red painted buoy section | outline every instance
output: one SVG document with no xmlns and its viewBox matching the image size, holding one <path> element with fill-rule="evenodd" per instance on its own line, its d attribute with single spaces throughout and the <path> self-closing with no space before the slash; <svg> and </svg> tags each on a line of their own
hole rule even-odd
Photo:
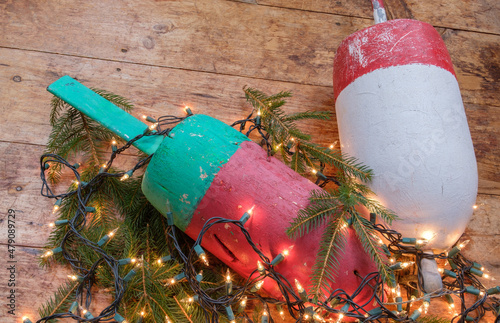
<svg viewBox="0 0 500 323">
<path fill-rule="evenodd" d="M 241 146 L 215 176 L 212 184 L 198 206 L 185 233 L 196 239 L 204 223 L 211 217 L 222 217 L 239 220 L 244 212 L 255 205 L 252 216 L 245 225 L 258 248 L 271 260 L 286 248 L 294 246 L 288 257 L 276 266 L 276 270 L 294 285 L 294 279 L 298 279 L 303 286 L 308 286 L 309 280 L 319 247 L 324 228 L 320 227 L 303 237 L 296 240 L 290 240 L 284 232 L 299 210 L 307 206 L 310 192 L 320 188 L 287 167 L 279 160 L 272 158 L 268 161 L 266 152 L 254 142 L 242 142 Z M 208 231 L 201 244 L 243 277 L 248 277 L 257 266 L 258 256 L 248 244 L 239 229 L 228 224 L 223 227 L 216 227 Z M 354 232 L 348 228 L 346 248 L 339 256 L 341 264 L 335 283 L 331 282 L 331 289 L 341 288 L 352 294 L 362 280 L 353 273 L 356 271 L 363 276 L 377 269 L 363 249 Z M 265 280 L 263 288 L 274 297 L 281 298 L 281 293 L 274 282 Z M 373 292 L 367 289 L 356 301 L 363 302 Z"/>
<path fill-rule="evenodd" d="M 400 19 L 389 21 L 372 26 L 350 35 L 342 41 L 337 50 L 334 65 L 333 79 L 335 100 L 343 89 L 359 77 L 376 70 L 393 66 L 398 66 L 414 64 L 429 65 L 440 67 L 455 75 L 452 62 L 446 47 L 440 36 L 432 25 L 417 20 Z"/>
</svg>

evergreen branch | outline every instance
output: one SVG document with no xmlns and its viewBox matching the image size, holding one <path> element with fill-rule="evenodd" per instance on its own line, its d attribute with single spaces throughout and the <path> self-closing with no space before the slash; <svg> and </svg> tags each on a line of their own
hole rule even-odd
<svg viewBox="0 0 500 323">
<path fill-rule="evenodd" d="M 84 131 L 85 129 L 85 135 L 87 138 L 89 145 L 90 143 L 92 157 L 94 161 L 94 165 L 99 165 L 99 162 L 97 150 L 93 140 L 92 139 L 88 124 L 86 120 L 87 117 L 82 113 L 80 111 L 80 116 L 82 120 Z"/>
<path fill-rule="evenodd" d="M 328 149 L 317 145 L 312 143 L 304 142 L 300 145 L 302 150 L 309 153 L 316 158 L 324 163 L 332 165 L 343 171 L 347 175 L 356 177 L 366 182 L 367 181 L 371 180 L 373 171 L 366 166 L 359 163 L 357 159 L 353 157 L 347 157 L 339 152 Z"/>
<path fill-rule="evenodd" d="M 284 121 L 295 121 L 307 119 L 329 120 L 331 116 L 331 112 L 327 111 L 304 111 L 306 112 L 301 112 L 288 115 L 284 118 Z"/>
<path fill-rule="evenodd" d="M 173 296 L 173 298 L 179 307 L 182 311 L 182 312 L 187 320 L 191 323 L 193 323 L 193 321 L 192 321 L 182 305 L 179 302 L 176 297 L 177 296 Z"/>
<path fill-rule="evenodd" d="M 51 126 L 54 126 L 59 117 L 61 110 L 65 108 L 66 103 L 61 99 L 55 96 L 53 96 L 51 100 L 51 110 L 49 120 Z"/>
<path fill-rule="evenodd" d="M 297 216 L 292 222 L 290 227 L 288 227 L 286 232 L 289 237 L 292 238 L 302 237 L 304 235 L 315 229 L 322 224 L 323 224 L 327 216 L 331 216 L 336 217 L 340 209 L 338 203 L 333 203 L 328 205 L 322 204 L 311 204 L 306 208 L 299 211 Z"/>
<path fill-rule="evenodd" d="M 370 212 L 370 213 L 374 213 L 382 218 L 382 220 L 391 225 L 393 220 L 397 219 L 398 217 L 393 211 L 389 209 L 384 206 L 378 201 L 374 199 L 365 197 L 365 196 L 360 194 L 359 196 L 360 200 L 360 204 L 366 207 Z"/>
<path fill-rule="evenodd" d="M 291 168 L 296 172 L 300 174 L 303 173 L 305 173 L 305 167 L 302 155 L 301 154 L 299 149 L 296 149 L 295 153 L 292 155 L 291 164 Z"/>
<path fill-rule="evenodd" d="M 341 218 L 330 221 L 323 235 L 316 261 L 313 267 L 312 279 L 312 286 L 311 293 L 317 298 L 323 290 L 327 295 L 331 284 L 330 283 L 335 281 L 335 273 L 338 269 L 340 264 L 339 260 L 336 256 L 345 246 L 346 242 L 344 229 L 347 224 L 342 216 Z"/>
<path fill-rule="evenodd" d="M 58 290 L 54 294 L 39 310 L 40 317 L 44 317 L 53 315 L 60 309 L 68 307 L 72 301 L 69 298 L 73 291 L 78 287 L 79 283 L 77 282 L 67 282 L 63 285 L 59 286 Z"/>
<path fill-rule="evenodd" d="M 268 97 L 263 93 L 261 91 L 249 88 L 244 88 L 245 95 L 255 108 L 261 111 L 262 117 L 266 122 L 266 128 L 271 134 L 277 142 L 283 142 L 291 136 L 291 132 L 297 132 L 295 135 L 299 138 L 303 136 L 294 128 L 292 123 L 284 121 L 284 112 L 278 108 L 286 102 L 284 101 L 280 101 L 276 102 L 277 98 L 288 96 L 292 94 L 285 92 L 281 92 L 274 96 Z"/>
<path fill-rule="evenodd" d="M 321 190 L 317 189 L 319 190 L 313 190 L 310 194 L 309 201 L 312 203 L 318 201 L 333 201 L 337 200 L 337 196 L 327 191 Z"/>
<path fill-rule="evenodd" d="M 131 112 L 134 108 L 134 105 L 127 99 L 126 98 L 103 89 L 94 88 L 90 88 L 90 89 L 115 105 L 119 107 L 123 110 L 127 112 Z"/>
<path fill-rule="evenodd" d="M 390 281 L 390 279 L 392 272 L 385 264 L 385 260 L 382 255 L 384 254 L 380 246 L 379 239 L 378 239 L 376 230 L 373 229 L 373 226 L 370 221 L 361 216 L 355 211 L 350 212 L 353 227 L 366 253 L 370 256 L 377 266 L 381 277 L 385 282 Z"/>
</svg>

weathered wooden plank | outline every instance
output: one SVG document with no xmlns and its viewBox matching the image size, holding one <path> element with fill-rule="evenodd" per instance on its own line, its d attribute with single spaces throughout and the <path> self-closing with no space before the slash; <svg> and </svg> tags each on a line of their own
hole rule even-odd
<svg viewBox="0 0 500 323">
<path fill-rule="evenodd" d="M 98 3 L 85 1 L 35 3 L 25 0 L 0 6 L 0 20 L 4 22 L 0 27 L 0 32 L 3 36 L 0 45 L 90 57 L 94 57 L 211 72 L 314 84 L 331 84 L 332 66 L 334 50 L 344 36 L 370 24 L 368 20 L 250 5 L 243 3 L 218 0 L 141 2 L 133 1 L 103 1 Z"/>
<path fill-rule="evenodd" d="M 323 0 L 306 1 L 300 0 L 259 0 L 252 3 L 256 4 L 284 8 L 296 9 L 306 11 L 310 11 L 327 13 L 339 15 L 344 15 L 352 17 L 358 17 L 372 19 L 373 15 L 372 6 L 370 0 L 333 1 Z M 229 0 L 232 1 L 240 1 L 238 0 Z"/>
<path fill-rule="evenodd" d="M 498 280 L 500 276 L 500 259 L 497 257 L 500 252 L 499 234 L 500 230 L 500 224 L 498 220 L 498 210 L 500 210 L 500 196 L 486 195 L 479 195 L 477 201 L 478 208 L 476 209 L 472 218 L 469 223 L 462 239 L 470 239 L 471 241 L 463 251 L 464 256 L 482 264 L 491 274 L 496 280 L 481 279 L 481 281 L 486 287 L 490 288 L 498 285 Z"/>
<path fill-rule="evenodd" d="M 26 314 L 34 322 L 40 318 L 37 311 L 40 306 L 46 303 L 60 285 L 68 281 L 67 275 L 71 274 L 71 270 L 65 266 L 52 266 L 48 268 L 39 268 L 37 257 L 42 253 L 39 249 L 28 247 L 18 247 L 16 250 L 16 267 L 15 288 L 15 304 L 16 306 L 15 315 L 8 314 L 6 306 L 7 302 L 7 298 L 10 294 L 10 288 L 6 286 L 9 279 L 10 272 L 6 270 L 7 264 L 2 261 L 2 269 L 0 272 L 0 280 L 4 286 L 1 291 L 2 301 L 2 308 L 0 311 L 0 321 L 7 323 L 21 322 L 21 318 Z M 95 288 L 90 313 L 98 313 L 109 305 L 112 300 L 111 296 Z M 30 234 L 36 234 L 35 230 Z M 3 245 L 1 249 L 6 249 Z M 69 295 L 74 298 L 74 294 Z"/>
<path fill-rule="evenodd" d="M 87 1 L 59 2 L 51 1 L 40 3 L 23 0 L 2 5 L 0 32 L 3 36 L 0 42 L 0 46 L 14 47 L 72 55 L 138 63 L 193 70 L 315 85 L 331 86 L 333 56 L 340 41 L 348 35 L 372 24 L 371 19 L 357 18 L 274 7 L 250 5 L 246 3 L 217 0 L 150 2 L 122 1 L 104 1 L 97 3 Z M 494 98 L 498 90 L 498 79 L 500 43 L 500 36 L 461 31 L 448 31 L 444 36 L 457 70 L 465 101 L 499 106 L 500 102 Z"/>
<path fill-rule="evenodd" d="M 432 2 L 432 6 L 429 2 L 412 0 L 385 0 L 384 3 L 389 16 L 393 18 L 408 18 L 415 19 L 427 22 L 437 27 L 441 27 L 474 31 L 487 33 L 500 34 L 500 3 L 497 1 L 481 0 L 465 1 L 458 0 L 452 1 L 440 0 Z M 367 18 L 371 19 L 373 15 L 370 0 L 342 1 L 316 0 L 312 1 L 290 0 L 259 0 L 258 4 L 263 5 L 312 11 Z"/>
<path fill-rule="evenodd" d="M 500 106 L 500 36 L 466 32 L 449 29 L 438 29 L 444 40 L 452 59 L 464 102 L 468 103 L 481 104 L 496 106 Z"/>
<path fill-rule="evenodd" d="M 496 1 L 484 0 L 463 1 L 459 0 L 449 1 L 443 0 L 433 1 L 432 4 L 426 2 L 414 0 L 384 0 L 386 9 L 393 18 L 408 18 L 415 19 L 427 22 L 437 27 L 441 27 L 466 30 L 475 31 L 500 35 L 500 2 Z"/>
</svg>

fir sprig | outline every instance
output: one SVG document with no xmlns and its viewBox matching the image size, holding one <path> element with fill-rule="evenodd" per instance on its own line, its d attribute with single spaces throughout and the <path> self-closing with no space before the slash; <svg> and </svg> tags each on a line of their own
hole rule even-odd
<svg viewBox="0 0 500 323">
<path fill-rule="evenodd" d="M 311 119 L 329 119 L 329 114 L 325 112 L 309 111 L 287 115 L 282 107 L 286 103 L 285 99 L 291 96 L 291 92 L 283 92 L 269 96 L 258 90 L 244 87 L 246 97 L 260 116 L 262 127 L 268 134 L 268 140 L 276 153 L 280 154 L 284 162 L 289 164 L 294 171 L 303 174 L 308 172 L 314 174 L 323 171 L 325 165 L 330 165 L 337 169 L 335 180 L 338 185 L 337 189 L 329 191 L 312 191 L 309 206 L 298 212 L 297 216 L 290 224 L 287 233 L 291 238 L 301 237 L 327 224 L 321 241 L 320 250 L 313 268 L 311 292 L 316 299 L 323 293 L 328 291 L 329 285 L 333 280 L 339 264 L 338 255 L 345 243 L 344 229 L 347 221 L 351 223 L 365 250 L 378 266 L 382 279 L 389 279 L 390 273 L 386 266 L 384 253 L 379 244 L 372 224 L 361 216 L 356 207 L 363 206 L 390 224 L 396 216 L 370 196 L 376 195 L 364 184 L 371 181 L 373 175 L 373 171 L 354 157 L 345 155 L 336 149 L 323 147 L 310 141 L 310 136 L 299 129 L 295 121 Z"/>
<path fill-rule="evenodd" d="M 51 101 L 50 123 L 52 128 L 45 151 L 47 153 L 53 153 L 65 158 L 71 155 L 79 154 L 83 154 L 83 162 L 95 167 L 99 165 L 101 160 L 104 160 L 105 145 L 113 138 L 112 132 L 86 116 L 61 99 L 54 96 Z M 126 99 L 120 96 L 104 90 L 98 89 L 91 89 L 95 92 L 114 104 L 128 112 L 133 109 L 133 105 Z M 48 176 L 52 183 L 56 183 L 60 180 L 62 171 L 60 163 L 49 168 Z"/>
<path fill-rule="evenodd" d="M 331 114 L 327 111 L 308 111 L 292 114 L 286 114 L 282 107 L 286 102 L 285 98 L 291 97 L 291 92 L 280 92 L 277 94 L 269 96 L 261 91 L 251 88 L 244 88 L 246 99 L 250 102 L 261 119 L 262 125 L 270 138 L 266 138 L 275 152 L 279 152 L 284 162 L 290 165 L 293 170 L 299 173 L 303 174 L 309 171 L 315 172 L 322 169 L 324 164 L 331 165 L 335 167 L 345 174 L 349 175 L 364 181 L 369 181 L 372 176 L 372 171 L 366 166 L 361 163 L 355 158 L 347 156 L 339 151 L 322 147 L 314 143 L 310 142 L 311 138 L 308 134 L 300 130 L 295 121 L 311 119 L 328 120 Z"/>
<path fill-rule="evenodd" d="M 287 234 L 292 238 L 301 237 L 327 223 L 327 228 L 322 238 L 319 252 L 313 270 L 311 292 L 318 298 L 322 290 L 327 291 L 330 283 L 334 281 L 335 272 L 337 268 L 333 265 L 339 262 L 337 257 L 342 248 L 340 244 L 332 244 L 334 236 L 328 234 L 340 231 L 347 222 L 351 223 L 367 254 L 374 260 L 384 281 L 392 276 L 387 268 L 385 257 L 372 223 L 364 218 L 357 210 L 357 206 L 363 206 L 390 224 L 397 217 L 393 212 L 384 207 L 377 201 L 364 195 L 373 194 L 369 188 L 352 180 L 344 178 L 342 184 L 335 190 L 326 191 L 316 190 L 311 192 L 309 205 L 304 209 L 300 210 L 296 218 L 292 222 L 287 230 Z M 334 249 L 329 249 L 331 244 Z"/>
<path fill-rule="evenodd" d="M 339 269 L 340 262 L 337 256 L 344 248 L 346 243 L 345 232 L 347 224 L 345 217 L 341 216 L 330 220 L 323 234 L 316 261 L 313 267 L 313 272 L 311 278 L 312 290 L 311 288 L 310 292 L 316 300 L 322 295 L 328 295 L 330 290 L 329 282 L 334 281 L 336 273 Z"/>
<path fill-rule="evenodd" d="M 51 298 L 44 304 L 38 310 L 40 317 L 50 316 L 58 312 L 64 312 L 70 305 L 73 301 L 75 289 L 78 287 L 78 283 L 69 281 L 59 286 L 57 290 Z M 56 320 L 47 321 L 51 323 L 56 322 Z"/>
</svg>

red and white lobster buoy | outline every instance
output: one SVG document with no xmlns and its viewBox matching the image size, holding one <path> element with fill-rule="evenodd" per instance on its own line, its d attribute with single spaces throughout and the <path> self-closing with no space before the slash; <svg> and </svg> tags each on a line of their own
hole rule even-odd
<svg viewBox="0 0 500 323">
<path fill-rule="evenodd" d="M 357 32 L 347 37 L 339 46 L 335 59 L 333 76 L 337 118 L 342 149 L 346 154 L 354 156 L 371 167 L 375 174 L 370 186 L 382 203 L 396 213 L 400 219 L 394 222 L 392 227 L 407 237 L 430 240 L 423 249 L 443 251 L 449 248 L 461 237 L 472 214 L 477 192 L 478 179 L 476 159 L 458 84 L 450 57 L 441 37 L 430 24 L 414 20 L 401 19 L 383 22 Z"/>
</svg>

